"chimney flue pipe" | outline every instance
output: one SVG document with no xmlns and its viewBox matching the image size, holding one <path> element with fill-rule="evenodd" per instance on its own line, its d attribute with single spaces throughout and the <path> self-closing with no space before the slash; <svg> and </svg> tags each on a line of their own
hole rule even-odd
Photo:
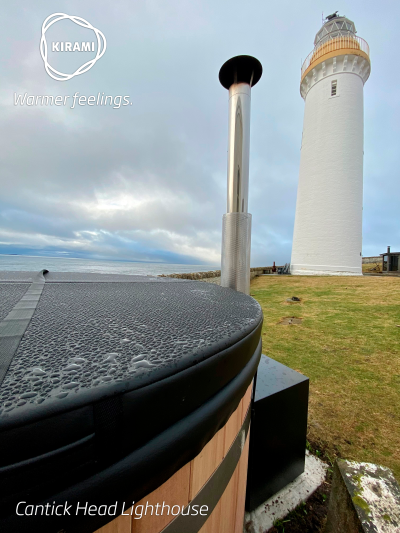
<svg viewBox="0 0 400 533">
<path fill-rule="evenodd" d="M 224 87 L 229 90 L 229 123 L 228 156 L 227 208 L 227 212 L 223 217 L 221 281 L 221 285 L 248 294 L 250 290 L 250 260 L 251 238 L 251 215 L 248 210 L 249 168 L 251 88 L 260 80 L 262 73 L 262 66 L 258 60 L 250 56 L 236 56 L 227 61 L 221 68 L 219 74 L 219 80 Z"/>
</svg>

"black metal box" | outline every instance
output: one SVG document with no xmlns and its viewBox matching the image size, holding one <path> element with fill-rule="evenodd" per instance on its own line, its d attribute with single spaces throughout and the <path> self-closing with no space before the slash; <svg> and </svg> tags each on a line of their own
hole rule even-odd
<svg viewBox="0 0 400 533">
<path fill-rule="evenodd" d="M 254 398 L 252 408 L 246 503 L 246 511 L 252 511 L 304 472 L 306 441 L 309 379 L 301 374 L 263 355 L 258 366 Z"/>
</svg>

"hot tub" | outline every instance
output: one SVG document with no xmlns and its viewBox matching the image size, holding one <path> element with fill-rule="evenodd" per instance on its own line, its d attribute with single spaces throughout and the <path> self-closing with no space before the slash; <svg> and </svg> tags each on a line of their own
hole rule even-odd
<svg viewBox="0 0 400 533">
<path fill-rule="evenodd" d="M 168 533 L 231 532 L 242 531 L 247 468 L 249 413 L 253 379 L 261 354 L 262 310 L 254 299 L 237 291 L 204 282 L 152 277 L 44 272 L 0 272 L 0 530 L 4 532 L 127 533 L 164 531 Z"/>
</svg>

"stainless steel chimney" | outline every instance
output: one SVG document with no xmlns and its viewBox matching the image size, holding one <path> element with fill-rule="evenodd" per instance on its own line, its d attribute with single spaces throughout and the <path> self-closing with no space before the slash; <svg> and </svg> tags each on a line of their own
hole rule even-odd
<svg viewBox="0 0 400 533">
<path fill-rule="evenodd" d="M 251 239 L 251 215 L 248 211 L 250 123 L 251 87 L 258 82 L 262 74 L 262 64 L 252 56 L 236 56 L 227 61 L 221 68 L 219 74 L 219 79 L 224 88 L 229 89 L 229 111 L 227 212 L 223 217 L 222 246 L 221 286 L 229 287 L 246 294 L 250 293 L 250 261 Z"/>
</svg>

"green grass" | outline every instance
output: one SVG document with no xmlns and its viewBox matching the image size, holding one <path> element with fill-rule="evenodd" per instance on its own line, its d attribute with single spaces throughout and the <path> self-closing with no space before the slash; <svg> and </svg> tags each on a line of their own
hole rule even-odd
<svg viewBox="0 0 400 533">
<path fill-rule="evenodd" d="M 251 286 L 251 295 L 261 303 L 264 314 L 263 337 L 263 353 L 274 359 L 310 377 L 309 425 L 308 440 L 319 444 L 332 456 L 338 455 L 345 458 L 381 464 L 392 469 L 396 477 L 400 480 L 400 326 L 400 291 L 400 278 L 277 276 L 266 276 L 253 279 Z M 304 319 L 301 325 L 277 325 L 282 318 L 292 316 Z M 285 300 L 293 295 L 301 298 L 301 303 L 290 303 Z"/>
</svg>

